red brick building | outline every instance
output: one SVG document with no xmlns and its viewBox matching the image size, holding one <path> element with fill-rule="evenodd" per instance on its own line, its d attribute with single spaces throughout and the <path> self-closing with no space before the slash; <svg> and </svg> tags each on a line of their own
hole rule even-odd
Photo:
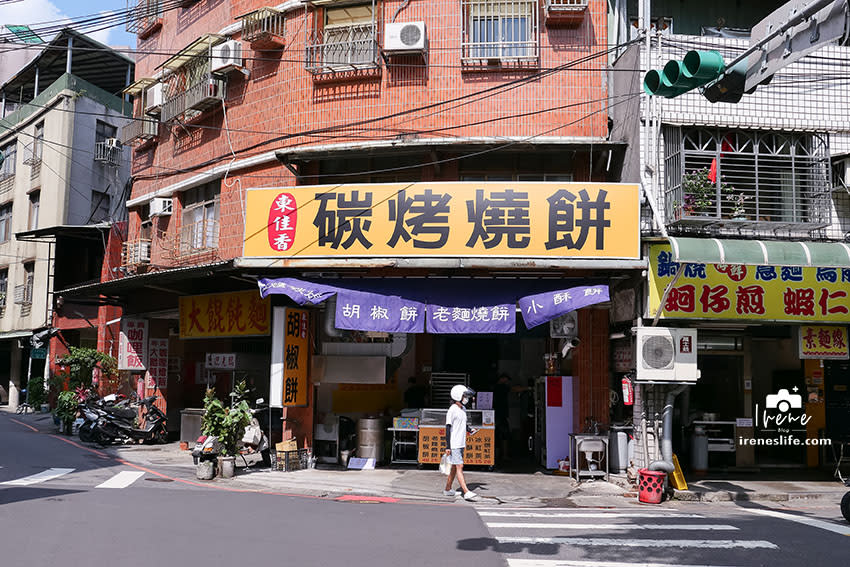
<svg viewBox="0 0 850 567">
<path fill-rule="evenodd" d="M 123 306 L 125 316 L 149 321 L 149 338 L 168 338 L 168 376 L 162 391 L 175 429 L 178 409 L 197 406 L 212 376 L 221 396 L 229 393 L 230 379 L 248 378 L 268 397 L 272 319 L 265 335 L 224 331 L 192 339 L 179 304 L 194 296 L 256 289 L 256 278 L 281 276 L 352 283 L 364 278 L 466 280 L 473 295 L 475 277 L 523 289 L 520 280 L 546 280 L 566 288 L 583 279 L 620 285 L 642 266 L 638 249 L 637 215 L 606 233 L 607 242 L 634 243 L 634 253 L 562 251 L 557 248 L 538 255 L 497 246 L 461 252 L 445 249 L 411 255 L 381 252 L 382 247 L 298 255 L 281 244 L 269 254 L 246 254 L 251 218 L 259 215 L 248 196 L 252 189 L 273 188 L 290 193 L 301 203 L 319 196 L 314 186 L 343 187 L 339 203 L 375 185 L 469 182 L 485 190 L 502 190 L 517 183 L 551 182 L 530 188 L 548 195 L 562 186 L 578 193 L 584 184 L 617 182 L 625 145 L 608 140 L 610 99 L 607 91 L 608 45 L 606 2 L 599 0 L 290 1 L 280 4 L 250 0 L 201 0 L 170 8 L 171 3 L 141 0 L 130 28 L 139 35 L 135 83 L 126 91 L 134 97 L 136 120 L 124 140 L 133 146 L 133 188 L 129 201 L 129 232 L 123 255 L 124 278 L 79 291 L 109 298 Z M 544 373 L 542 354 L 560 346 L 545 327 L 510 335 L 470 338 L 421 334 L 400 353 L 387 352 L 387 373 L 383 384 L 323 384 L 313 375 L 306 408 L 284 408 L 285 428 L 309 447 L 315 420 L 333 414 L 358 416 L 398 411 L 407 377 L 454 370 L 467 375 L 472 386 L 486 391 L 498 372 L 508 372 L 517 385 Z M 583 342 L 558 371 L 580 377 L 577 422 L 589 417 L 608 420 L 608 307 L 582 310 L 577 331 Z M 312 354 L 328 355 L 335 329 L 324 326 L 326 310 L 311 309 Z M 236 353 L 237 371 L 208 369 L 209 353 Z M 184 309 L 227 303 L 229 296 L 210 296 Z M 510 224 L 511 212 L 501 212 L 490 220 Z M 274 296 L 272 306 L 294 305 L 282 296 Z M 348 346 L 345 354 L 365 354 Z M 303 209 L 302 226 L 311 220 Z M 371 344 L 391 339 L 370 337 Z"/>
</svg>

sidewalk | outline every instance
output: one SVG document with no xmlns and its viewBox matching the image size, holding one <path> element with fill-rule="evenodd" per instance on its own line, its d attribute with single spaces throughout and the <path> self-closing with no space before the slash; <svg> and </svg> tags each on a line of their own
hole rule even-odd
<svg viewBox="0 0 850 567">
<path fill-rule="evenodd" d="M 347 470 L 329 465 L 321 465 L 317 468 L 291 472 L 237 468 L 237 476 L 230 480 L 197 481 L 190 451 L 180 450 L 178 442 L 164 445 L 143 445 L 113 446 L 100 449 L 111 456 L 176 478 L 210 483 L 235 489 L 266 491 L 334 498 L 350 495 L 446 502 L 442 492 L 445 479 L 434 467 L 423 468 L 396 466 L 364 471 Z M 598 480 L 578 483 L 570 477 L 544 472 L 488 472 L 471 466 L 465 473 L 470 488 L 479 494 L 481 503 L 532 506 L 576 506 L 619 507 L 638 504 L 636 489 L 629 485 L 624 475 L 611 475 L 610 482 Z M 688 479 L 688 491 L 674 491 L 674 500 L 701 502 L 814 500 L 819 499 L 839 499 L 848 490 L 840 483 L 826 478 L 814 480 L 788 480 L 803 477 L 805 471 L 775 476 L 768 480 L 768 473 L 753 473 L 738 478 Z M 58 433 L 50 414 L 16 415 L 3 406 L 0 412 L 47 433 Z"/>
</svg>

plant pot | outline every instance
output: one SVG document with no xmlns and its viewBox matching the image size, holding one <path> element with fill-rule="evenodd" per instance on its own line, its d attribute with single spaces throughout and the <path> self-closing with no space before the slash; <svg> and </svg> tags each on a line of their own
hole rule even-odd
<svg viewBox="0 0 850 567">
<path fill-rule="evenodd" d="M 223 457 L 218 457 L 219 473 L 222 478 L 232 478 L 235 474 L 235 456 L 221 456 Z"/>
<path fill-rule="evenodd" d="M 196 470 L 196 477 L 201 480 L 211 480 L 215 477 L 216 473 L 216 462 L 212 460 L 201 460 L 197 463 Z"/>
<path fill-rule="evenodd" d="M 62 422 L 62 428 L 61 432 L 64 434 L 69 436 L 72 435 L 73 427 L 73 421 L 71 420 L 66 420 Z"/>
</svg>

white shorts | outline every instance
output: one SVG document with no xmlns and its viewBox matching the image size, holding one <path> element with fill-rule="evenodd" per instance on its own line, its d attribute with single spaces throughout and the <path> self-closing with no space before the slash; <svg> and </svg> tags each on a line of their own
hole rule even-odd
<svg viewBox="0 0 850 567">
<path fill-rule="evenodd" d="M 457 449 L 451 449 L 451 453 L 449 457 L 449 463 L 452 465 L 463 465 L 464 463 L 463 458 L 464 448 Z"/>
</svg>

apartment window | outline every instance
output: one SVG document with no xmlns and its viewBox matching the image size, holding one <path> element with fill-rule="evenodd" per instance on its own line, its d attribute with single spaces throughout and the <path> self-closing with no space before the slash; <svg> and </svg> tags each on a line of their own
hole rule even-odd
<svg viewBox="0 0 850 567">
<path fill-rule="evenodd" d="M 33 145 L 32 159 L 36 162 L 41 162 L 43 150 L 44 134 L 44 123 L 42 122 L 35 126 Z"/>
<path fill-rule="evenodd" d="M 521 59 L 536 59 L 538 55 L 538 41 L 537 37 L 538 19 L 538 3 L 534 0 L 463 0 L 463 34 L 462 57 L 467 62 L 496 59 L 500 60 Z"/>
<path fill-rule="evenodd" d="M 0 316 L 5 310 L 7 302 L 8 280 L 8 268 L 3 268 L 5 269 L 0 270 Z"/>
<path fill-rule="evenodd" d="M 117 138 L 117 127 L 114 126 L 102 121 L 98 120 L 96 123 L 96 137 L 95 142 L 97 143 L 104 142 L 108 139 L 113 138 Z"/>
<path fill-rule="evenodd" d="M 2 164 L 0 164 L 0 181 L 9 178 L 14 177 L 15 172 L 17 140 L 14 140 L 4 146 L 0 146 L 0 151 L 4 158 Z"/>
<path fill-rule="evenodd" d="M 219 203 L 220 187 L 218 181 L 185 191 L 183 198 L 183 208 L 181 242 L 181 248 L 186 252 L 213 248 L 217 248 L 218 232 Z"/>
<path fill-rule="evenodd" d="M 40 190 L 30 192 L 29 197 L 29 207 L 28 230 L 35 230 L 38 226 L 38 219 L 40 204 Z"/>
<path fill-rule="evenodd" d="M 728 219 L 738 229 L 746 227 L 757 230 L 780 226 L 790 230 L 812 230 L 830 225 L 830 179 L 828 138 L 815 133 L 772 132 L 669 127 L 664 129 L 665 151 L 665 184 L 668 213 L 672 221 L 684 224 L 716 223 L 717 219 Z"/>
<path fill-rule="evenodd" d="M 110 216 L 110 195 L 106 192 L 104 192 L 93 190 L 91 194 L 91 208 L 89 222 L 99 222 L 109 220 Z"/>
<path fill-rule="evenodd" d="M 0 243 L 9 241 L 11 239 L 12 229 L 12 202 L 0 206 Z"/>
<path fill-rule="evenodd" d="M 314 73 L 320 73 L 378 67 L 378 52 L 379 54 L 376 14 L 371 3 L 345 6 L 325 8 L 321 28 L 307 44 L 307 70 Z"/>
<path fill-rule="evenodd" d="M 27 305 L 32 305 L 34 278 L 34 274 L 35 262 L 28 262 L 24 264 L 24 286 L 23 291 L 22 304 Z"/>
</svg>

